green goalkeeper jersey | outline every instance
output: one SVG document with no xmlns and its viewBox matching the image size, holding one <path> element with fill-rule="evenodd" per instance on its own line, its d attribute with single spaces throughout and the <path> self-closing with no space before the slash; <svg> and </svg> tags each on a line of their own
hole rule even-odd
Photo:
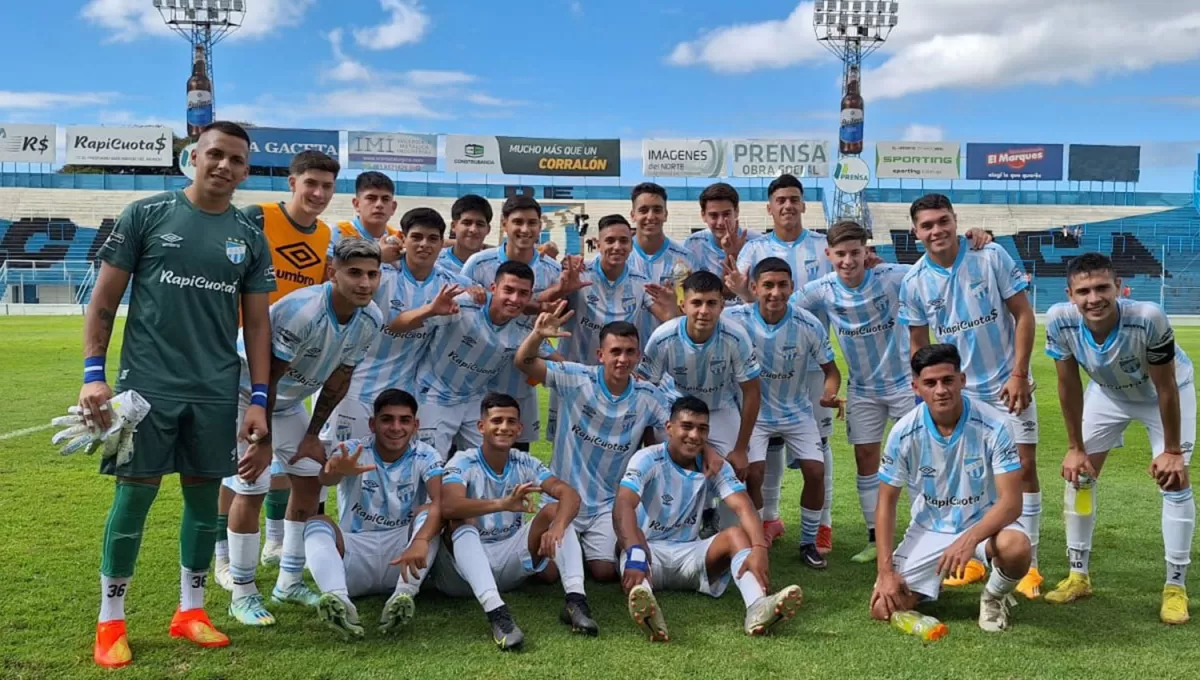
<svg viewBox="0 0 1200 680">
<path fill-rule="evenodd" d="M 198 210 L 181 191 L 171 191 L 135 201 L 124 210 L 98 254 L 102 261 L 132 274 L 131 294 L 115 390 L 134 389 L 146 396 L 198 403 L 227 403 L 237 401 L 240 364 L 236 346 L 239 324 L 240 299 L 242 293 L 269 293 L 276 288 L 266 237 L 233 205 L 219 215 Z"/>
</svg>

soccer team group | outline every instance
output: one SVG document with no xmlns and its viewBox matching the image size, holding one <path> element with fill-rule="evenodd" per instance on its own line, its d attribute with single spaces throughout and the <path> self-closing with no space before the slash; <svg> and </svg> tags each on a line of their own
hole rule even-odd
<svg viewBox="0 0 1200 680">
<path fill-rule="evenodd" d="M 633 621 L 654 641 L 669 639 L 655 591 L 681 588 L 719 597 L 731 582 L 745 600 L 745 633 L 762 635 L 796 613 L 803 595 L 796 584 L 771 590 L 767 548 L 785 532 L 778 505 L 785 465 L 803 474 L 798 560 L 821 570 L 832 547 L 832 429 L 843 418 L 853 452 L 867 544 L 852 560 L 878 565 L 869 611 L 879 620 L 937 598 L 942 587 L 985 580 L 978 623 L 987 632 L 1007 629 L 1014 590 L 1031 599 L 1041 597 L 1037 556 L 1041 499 L 1036 463 L 1038 423 L 1030 365 L 1036 325 L 1023 269 L 982 230 L 959 236 L 952 204 L 934 193 L 910 206 L 914 232 L 927 252 L 914 266 L 880 263 L 862 226 L 845 220 L 823 235 L 804 228 L 802 183 L 784 174 L 768 186 L 769 235 L 740 227 L 738 192 L 723 182 L 706 187 L 698 200 L 706 228 L 678 244 L 664 235 L 668 192 L 653 183 L 634 187 L 630 216 L 606 215 L 597 224 L 598 253 L 589 263 L 541 244 L 542 208 L 531 197 L 513 196 L 502 205 L 500 247 L 484 248 L 494 215 L 487 199 L 467 194 L 453 204 L 450 227 L 433 208 L 410 209 L 392 226 L 396 204 L 392 180 L 377 171 L 357 176 L 354 220 L 328 227 L 319 218 L 334 194 L 339 163 L 318 151 L 303 151 L 291 162 L 290 201 L 234 208 L 234 190 L 248 176 L 249 136 L 236 124 L 217 122 L 199 136 L 192 185 L 130 203 L 99 252 L 102 266 L 86 316 L 84 382 L 78 403 L 91 428 L 110 426 L 114 391 L 137 391 L 151 406 L 133 435 L 132 457 L 100 463 L 117 481 L 102 545 L 101 604 L 93 660 L 111 668 L 132 662 L 123 609 L 148 512 L 164 475 L 178 473 L 182 487 L 180 604 L 168 632 L 209 648 L 230 643 L 204 613 L 204 590 L 214 555 L 216 580 L 231 593 L 230 616 L 249 627 L 276 623 L 254 580 L 257 564 L 279 565 L 269 602 L 303 605 L 348 639 L 365 635 L 353 598 L 387 593 L 378 629 L 387 634 L 412 620 L 422 587 L 479 600 L 500 649 L 519 648 L 524 637 L 500 595 L 531 579 L 560 582 L 566 594 L 560 619 L 575 632 L 597 635 L 584 584 L 620 583 Z M 1135 420 L 1148 430 L 1154 459 L 1149 471 L 1160 488 L 1167 577 L 1159 616 L 1168 624 L 1188 621 L 1185 584 L 1195 512 L 1187 470 L 1197 427 L 1192 367 L 1160 306 L 1119 297 L 1120 283 L 1108 257 L 1086 253 L 1068 266 L 1069 300 L 1048 311 L 1045 350 L 1054 360 L 1069 446 L 1062 467 L 1070 573 L 1044 599 L 1061 605 L 1088 596 L 1096 484 L 1107 455 Z M 114 388 L 108 386 L 104 359 L 125 289 L 132 291 Z M 536 385 L 551 395 L 544 437 L 554 445 L 549 467 L 528 453 L 541 431 Z M 902 488 L 912 501 L 910 527 L 896 540 L 896 512 Z M 324 514 L 325 489 L 336 486 L 337 520 Z M 835 365 L 829 333 L 837 335 L 849 376 Z M 265 504 L 266 543 L 258 533 Z"/>
</svg>

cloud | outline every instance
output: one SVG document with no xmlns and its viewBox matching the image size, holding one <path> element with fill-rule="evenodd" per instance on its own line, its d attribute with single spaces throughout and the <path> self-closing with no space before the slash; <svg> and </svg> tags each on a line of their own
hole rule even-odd
<svg viewBox="0 0 1200 680">
<path fill-rule="evenodd" d="M 909 125 L 904 131 L 901 137 L 902 141 L 919 142 L 936 142 L 943 141 L 945 136 L 943 128 L 939 126 L 915 123 Z"/>
<path fill-rule="evenodd" d="M 392 49 L 406 44 L 419 42 L 428 30 L 431 22 L 429 17 L 415 0 L 380 0 L 383 9 L 390 14 L 389 23 L 369 28 L 354 29 L 355 42 L 362 48 L 373 50 L 383 50 Z"/>
<path fill-rule="evenodd" d="M 576 17 L 581 17 L 584 13 L 584 7 L 582 3 L 578 0 L 572 0 L 569 4 L 569 9 L 572 15 Z"/>
<path fill-rule="evenodd" d="M 373 86 L 359 89 L 347 89 L 326 93 L 317 98 L 316 105 L 335 112 L 339 115 L 350 118 L 360 118 L 374 116 L 390 118 L 420 118 L 427 119 L 446 118 L 451 116 L 443 112 L 436 111 L 430 106 L 428 94 L 415 89 L 404 87 Z"/>
<path fill-rule="evenodd" d="M 466 84 L 475 81 L 475 76 L 459 71 L 435 70 L 411 70 L 403 74 L 404 79 L 414 87 L 435 87 Z"/>
<path fill-rule="evenodd" d="M 326 79 L 338 82 L 349 82 L 363 80 L 368 80 L 371 76 L 369 69 L 361 63 L 350 58 L 344 53 L 342 46 L 343 32 L 341 28 L 335 28 L 326 34 L 326 38 L 330 43 L 336 65 L 323 75 Z"/>
<path fill-rule="evenodd" d="M 519 100 L 511 100 L 503 99 L 480 93 L 473 93 L 466 96 L 466 100 L 471 103 L 481 106 L 494 107 L 507 107 L 520 106 L 527 103 Z"/>
<path fill-rule="evenodd" d="M 186 136 L 186 125 L 183 119 L 175 119 L 141 115 L 123 110 L 102 110 L 97 115 L 96 122 L 102 125 L 115 126 L 161 126 L 170 128 L 179 136 Z"/>
<path fill-rule="evenodd" d="M 1031 83 L 1088 82 L 1099 75 L 1139 72 L 1159 64 L 1182 63 L 1200 55 L 1200 7 L 1195 3 L 1154 3 L 1154 12 L 1126 0 L 1091 0 L 1083 10 L 1077 0 L 1009 0 L 1001 4 L 970 0 L 925 0 L 902 5 L 898 26 L 881 49 L 883 64 L 864 73 L 864 87 L 871 99 L 895 98 L 926 91 L 954 88 L 995 88 Z M 812 2 L 802 2 L 784 19 L 726 26 L 709 31 L 695 40 L 676 44 L 667 61 L 678 66 L 702 66 L 718 72 L 739 73 L 768 68 L 781 68 L 816 62 L 825 52 L 816 40 L 811 26 Z"/>
<path fill-rule="evenodd" d="M 99 92 L 81 93 L 62 93 L 29 91 L 23 92 L 0 90 L 0 110 L 35 110 L 72 108 L 91 105 L 103 105 L 109 103 L 118 96 L 114 93 Z"/>
<path fill-rule="evenodd" d="M 111 31 L 108 42 L 129 42 L 144 36 L 164 36 L 172 33 L 149 0 L 89 0 L 81 11 L 81 16 L 88 21 Z M 253 39 L 274 35 L 280 27 L 298 25 L 315 0 L 247 0 L 245 15 L 241 27 L 231 34 L 231 39 Z"/>
</svg>

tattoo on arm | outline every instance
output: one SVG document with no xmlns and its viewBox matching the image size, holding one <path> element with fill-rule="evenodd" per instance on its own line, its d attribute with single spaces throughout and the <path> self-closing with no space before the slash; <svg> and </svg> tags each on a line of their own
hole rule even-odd
<svg viewBox="0 0 1200 680">
<path fill-rule="evenodd" d="M 89 356 L 106 355 L 114 327 L 116 316 L 116 309 L 100 308 L 97 311 L 97 316 L 99 323 L 98 331 L 92 339 L 92 347 L 89 352 Z"/>
<path fill-rule="evenodd" d="M 327 421 L 333 410 L 340 402 L 347 393 L 354 366 L 342 365 L 327 379 L 314 406 L 307 433 L 309 435 L 317 435 Z"/>
</svg>

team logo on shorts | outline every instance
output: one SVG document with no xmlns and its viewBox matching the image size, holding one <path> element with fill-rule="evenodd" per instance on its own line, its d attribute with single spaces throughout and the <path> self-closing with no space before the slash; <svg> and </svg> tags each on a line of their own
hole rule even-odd
<svg viewBox="0 0 1200 680">
<path fill-rule="evenodd" d="M 241 264 L 246 259 L 247 247 L 246 243 L 238 239 L 230 238 L 225 241 L 225 247 L 226 255 L 230 262 L 236 265 Z"/>
</svg>

